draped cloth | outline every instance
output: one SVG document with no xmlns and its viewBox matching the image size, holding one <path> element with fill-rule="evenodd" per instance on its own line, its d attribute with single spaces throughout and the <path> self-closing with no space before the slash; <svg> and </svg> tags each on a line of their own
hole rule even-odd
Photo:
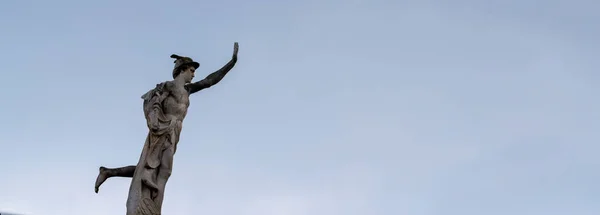
<svg viewBox="0 0 600 215">
<path fill-rule="evenodd" d="M 171 174 L 172 168 L 173 158 L 179 138 L 182 127 L 182 121 L 170 117 L 164 113 L 163 101 L 168 97 L 169 93 L 167 82 L 163 82 L 142 96 L 144 113 L 149 131 L 144 146 L 131 182 L 127 204 L 127 215 L 160 215 L 161 211 L 164 192 L 167 181 Z"/>
</svg>

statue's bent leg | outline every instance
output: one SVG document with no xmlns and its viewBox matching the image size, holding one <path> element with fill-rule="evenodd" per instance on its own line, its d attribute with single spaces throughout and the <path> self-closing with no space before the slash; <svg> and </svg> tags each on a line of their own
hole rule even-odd
<svg viewBox="0 0 600 215">
<path fill-rule="evenodd" d="M 132 166 L 128 166 L 116 168 L 108 168 L 101 166 L 99 169 L 99 173 L 96 180 L 95 187 L 95 192 L 98 193 L 100 185 L 107 179 L 111 177 L 133 177 L 136 167 L 135 165 L 130 165 Z"/>
<path fill-rule="evenodd" d="M 159 193 L 160 193 L 155 201 L 162 205 L 162 201 L 163 201 L 166 184 L 172 173 L 173 163 L 173 161 L 175 150 L 173 146 L 163 151 L 163 154 L 161 160 L 161 164 L 159 167 L 159 171 L 157 179 L 157 183 L 159 187 Z"/>
</svg>

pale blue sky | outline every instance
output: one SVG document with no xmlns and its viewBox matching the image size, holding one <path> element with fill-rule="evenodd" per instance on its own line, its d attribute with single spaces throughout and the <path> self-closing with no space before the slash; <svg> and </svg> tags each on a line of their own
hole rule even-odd
<svg viewBox="0 0 600 215">
<path fill-rule="evenodd" d="M 599 80 L 600 30 L 600 2 L 589 0 L 505 0 L 501 1 L 447 0 L 376 0 L 240 1 L 162 1 L 45 1 L 5 0 L 0 3 L 0 71 L 2 106 L 0 176 L 0 211 L 12 211 L 39 215 L 124 214 L 129 179 L 110 178 L 96 195 L 92 189 L 99 166 L 116 167 L 137 163 L 146 132 L 140 96 L 159 82 L 170 79 L 174 53 L 191 57 L 202 63 L 197 75 L 200 79 L 229 61 L 235 40 L 240 43 L 239 63 L 220 84 L 192 96 L 192 102 L 175 158 L 174 171 L 168 183 L 163 210 L 165 214 L 282 215 L 532 215 L 596 215 L 600 213 L 600 147 L 597 132 L 600 128 Z"/>
</svg>

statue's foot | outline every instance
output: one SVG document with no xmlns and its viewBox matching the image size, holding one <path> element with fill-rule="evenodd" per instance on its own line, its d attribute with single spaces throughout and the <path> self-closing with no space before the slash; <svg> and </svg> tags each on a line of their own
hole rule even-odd
<svg viewBox="0 0 600 215">
<path fill-rule="evenodd" d="M 95 185 L 95 193 L 98 193 L 99 189 L 99 188 L 102 184 L 108 177 L 107 170 L 108 169 L 102 166 L 99 169 L 99 173 L 96 180 Z"/>
</svg>

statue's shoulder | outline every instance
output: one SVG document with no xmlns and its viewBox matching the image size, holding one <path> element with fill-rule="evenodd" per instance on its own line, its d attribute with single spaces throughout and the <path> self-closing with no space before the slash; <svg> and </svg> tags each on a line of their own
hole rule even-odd
<svg viewBox="0 0 600 215">
<path fill-rule="evenodd" d="M 166 92 L 169 92 L 170 90 L 174 85 L 174 83 L 170 81 L 166 81 L 158 84 L 152 89 L 151 89 L 140 97 L 144 100 L 150 100 L 153 96 L 162 94 Z"/>
</svg>

